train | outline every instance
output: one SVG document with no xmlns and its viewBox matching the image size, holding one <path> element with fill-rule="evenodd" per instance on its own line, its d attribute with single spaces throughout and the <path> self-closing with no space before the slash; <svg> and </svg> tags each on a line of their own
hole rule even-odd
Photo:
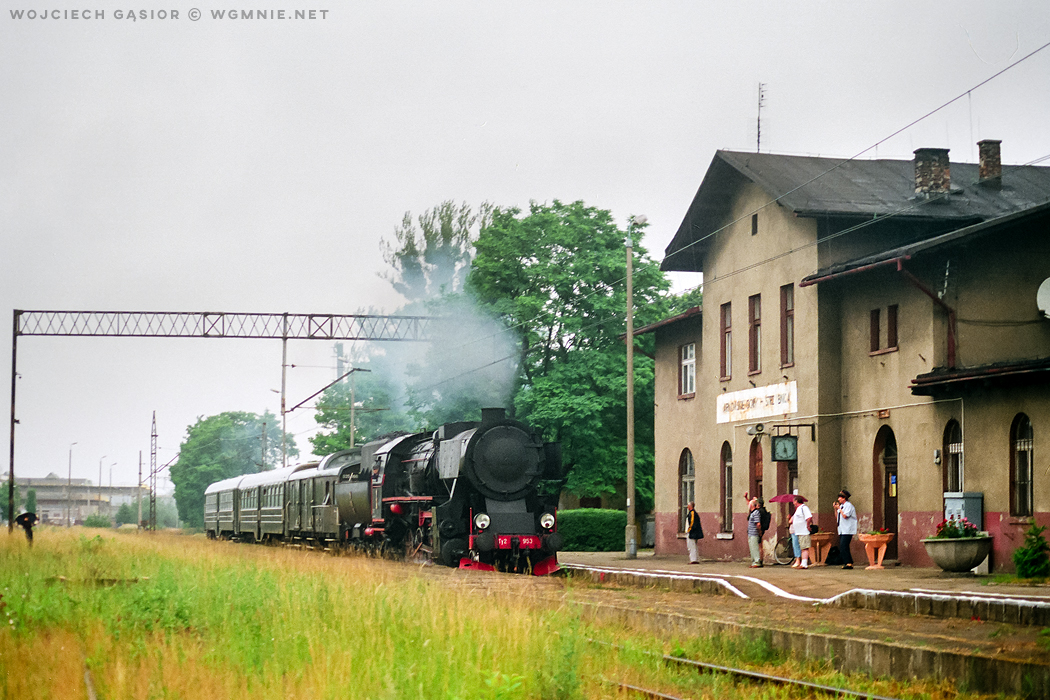
<svg viewBox="0 0 1050 700">
<path fill-rule="evenodd" d="M 547 575 L 557 571 L 562 538 L 557 529 L 557 495 L 544 493 L 541 484 L 563 479 L 560 444 L 543 441 L 537 431 L 497 408 L 482 410 L 482 420 L 447 423 L 432 431 L 392 434 L 352 449 L 329 454 L 319 461 L 230 478 L 212 484 L 205 490 L 204 521 L 208 538 L 338 549 L 360 549 L 431 561 L 450 567 Z"/>
</svg>

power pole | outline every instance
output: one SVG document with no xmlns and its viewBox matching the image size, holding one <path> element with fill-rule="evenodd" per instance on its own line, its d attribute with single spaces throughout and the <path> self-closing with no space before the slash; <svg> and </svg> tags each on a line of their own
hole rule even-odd
<svg viewBox="0 0 1050 700">
<path fill-rule="evenodd" d="M 67 528 L 71 527 L 72 519 L 71 515 L 72 509 L 72 498 L 71 475 L 72 447 L 78 443 L 76 442 L 70 444 L 69 449 L 69 461 L 66 498 L 67 502 Z"/>
<path fill-rule="evenodd" d="M 136 491 L 138 512 L 137 515 L 137 529 L 142 530 L 142 500 L 141 496 L 142 480 L 142 467 L 143 463 L 142 456 L 142 452 L 140 449 L 139 456 L 139 465 L 137 487 Z"/>
<path fill-rule="evenodd" d="M 643 215 L 633 216 L 629 221 L 626 240 L 626 332 L 627 351 L 626 370 L 627 393 L 626 400 L 627 426 L 627 480 L 626 489 L 627 511 L 627 523 L 625 535 L 626 559 L 637 559 L 637 536 L 635 494 L 634 398 L 633 357 L 634 336 L 633 327 L 633 282 L 632 278 L 633 254 L 633 242 L 632 237 L 635 226 L 645 224 L 648 218 Z"/>
<path fill-rule="evenodd" d="M 150 509 L 148 530 L 152 531 L 156 531 L 156 490 L 157 468 L 157 439 L 156 416 L 154 410 L 153 415 L 151 433 L 151 450 L 150 473 Z"/>
</svg>

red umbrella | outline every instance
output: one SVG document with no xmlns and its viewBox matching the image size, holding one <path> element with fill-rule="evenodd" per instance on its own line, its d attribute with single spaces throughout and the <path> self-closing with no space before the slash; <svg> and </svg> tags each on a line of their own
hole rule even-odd
<svg viewBox="0 0 1050 700">
<path fill-rule="evenodd" d="M 786 503 L 793 502 L 796 496 L 791 494 L 783 494 L 771 497 L 767 502 L 774 503 Z M 808 500 L 804 497 L 798 496 L 798 497 L 802 502 L 806 502 Z"/>
</svg>

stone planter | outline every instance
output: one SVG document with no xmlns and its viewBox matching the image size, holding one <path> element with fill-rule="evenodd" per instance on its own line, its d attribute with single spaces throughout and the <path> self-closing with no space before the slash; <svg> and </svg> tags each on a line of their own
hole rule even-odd
<svg viewBox="0 0 1050 700">
<path fill-rule="evenodd" d="M 965 538 L 924 538 L 922 542 L 930 558 L 943 570 L 947 572 L 964 572 L 969 571 L 981 563 L 988 555 L 992 547 L 993 539 L 990 535 Z"/>
<path fill-rule="evenodd" d="M 896 533 L 888 533 L 884 534 L 861 534 L 857 535 L 857 539 L 865 545 L 865 550 L 870 565 L 866 569 L 883 569 L 882 562 L 884 558 L 887 544 L 893 539 Z"/>
</svg>

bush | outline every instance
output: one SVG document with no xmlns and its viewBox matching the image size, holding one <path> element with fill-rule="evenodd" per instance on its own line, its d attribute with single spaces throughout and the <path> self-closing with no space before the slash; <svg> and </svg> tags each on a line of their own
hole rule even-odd
<svg viewBox="0 0 1050 700">
<path fill-rule="evenodd" d="M 83 524 L 85 527 L 100 528 L 107 528 L 112 527 L 112 523 L 108 517 L 94 512 L 93 514 L 89 515 L 84 519 Z"/>
<path fill-rule="evenodd" d="M 1023 578 L 1044 578 L 1050 576 L 1050 546 L 1042 534 L 1047 528 L 1043 526 L 1038 526 L 1033 522 L 1025 535 L 1024 543 L 1013 552 L 1013 559 L 1016 569 L 1017 576 Z"/>
<path fill-rule="evenodd" d="M 578 509 L 558 512 L 558 531 L 564 539 L 563 550 L 568 551 L 622 551 L 625 547 L 626 512 L 604 509 Z"/>
</svg>

